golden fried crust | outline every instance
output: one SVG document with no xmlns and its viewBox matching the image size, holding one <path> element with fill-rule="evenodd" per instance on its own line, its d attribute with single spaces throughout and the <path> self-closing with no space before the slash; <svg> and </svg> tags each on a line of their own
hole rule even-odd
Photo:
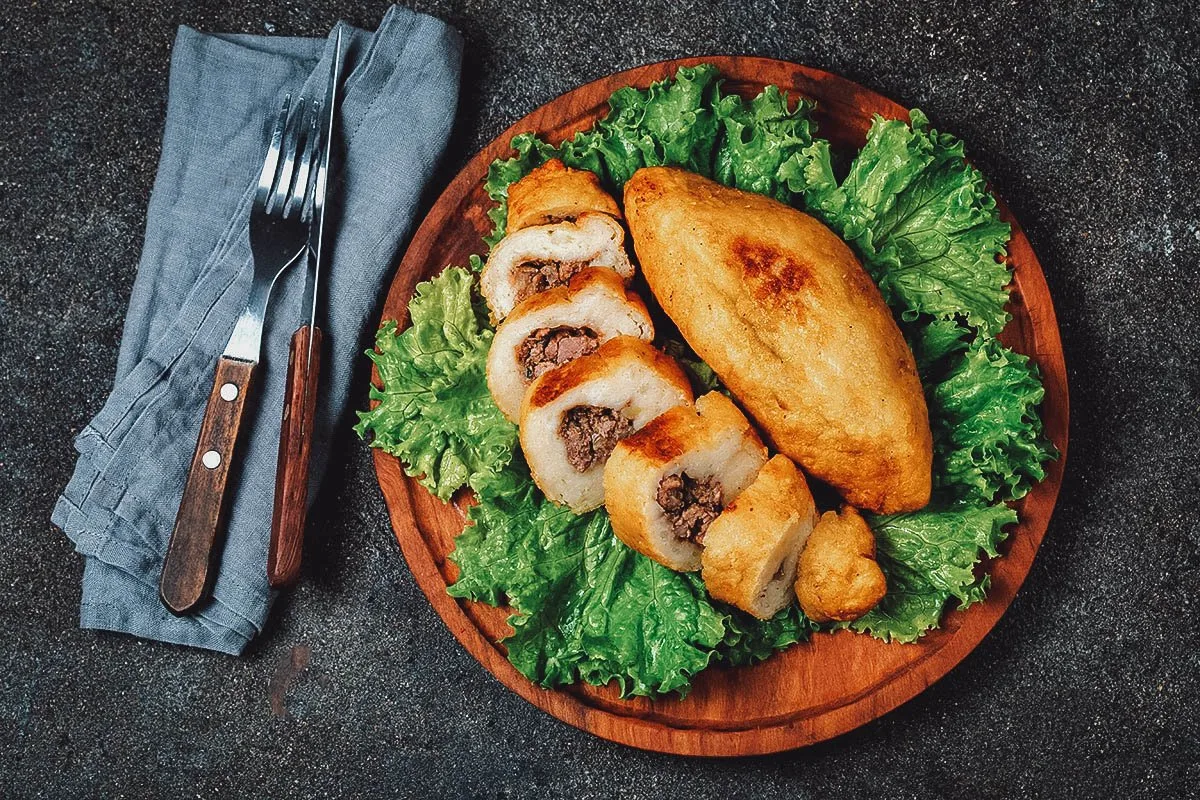
<svg viewBox="0 0 1200 800">
<path fill-rule="evenodd" d="M 731 431 L 738 432 L 747 451 L 759 453 L 758 463 L 766 459 L 766 449 L 750 422 L 727 397 L 717 392 L 712 392 L 699 398 L 695 404 L 670 408 L 618 443 L 607 464 L 604 476 L 606 505 L 615 534 L 628 546 L 672 569 L 685 571 L 697 569 L 698 563 L 688 564 L 673 560 L 659 547 L 649 526 L 643 501 L 647 491 L 655 491 L 668 465 L 688 452 L 711 449 L 717 439 Z"/>
<path fill-rule="evenodd" d="M 927 504 L 930 495 L 932 450 L 927 410 L 914 360 L 876 286 L 841 239 L 814 218 L 766 197 L 730 189 L 683 170 L 656 167 L 639 170 L 625 186 L 626 213 L 637 256 L 653 293 L 689 343 L 716 372 L 762 428 L 772 444 L 817 477 L 835 486 L 850 504 L 883 513 L 918 509 Z"/>
<path fill-rule="evenodd" d="M 697 564 L 674 560 L 659 547 L 646 523 L 641 506 L 637 501 L 645 490 L 648 480 L 657 483 L 659 476 L 648 463 L 631 457 L 630 451 L 621 451 L 618 447 L 610 458 L 604 472 L 605 496 L 605 506 L 615 535 L 627 546 L 669 568 L 678 571 L 690 571 L 696 569 Z"/>
<path fill-rule="evenodd" d="M 602 342 L 620 335 L 630 335 L 649 340 L 653 340 L 654 328 L 648 310 L 638 294 L 627 288 L 621 276 L 607 268 L 592 267 L 583 269 L 571 278 L 568 285 L 553 287 L 533 295 L 518 303 L 498 327 L 487 357 L 487 384 L 496 404 L 508 419 L 517 422 L 521 402 L 529 385 L 520 355 L 522 343 L 540 329 L 564 326 L 590 329 Z"/>
<path fill-rule="evenodd" d="M 689 439 L 697 435 L 699 424 L 695 409 L 689 406 L 679 406 L 668 410 L 654 419 L 640 430 L 622 440 L 612 454 L 628 464 L 626 468 L 615 469 L 612 474 L 612 485 L 618 487 L 617 496 L 623 483 L 632 483 L 628 488 L 638 485 L 642 477 L 641 470 L 649 471 L 678 457 L 688 450 Z"/>
<path fill-rule="evenodd" d="M 857 510 L 850 506 L 843 506 L 841 513 L 826 512 L 813 530 L 801 555 L 795 587 L 801 606 L 808 617 L 817 622 L 855 620 L 870 611 L 886 594 L 886 579 L 875 558 L 875 540 L 872 531 Z"/>
<path fill-rule="evenodd" d="M 598 178 L 592 171 L 567 168 L 559 159 L 551 159 L 508 188 L 508 206 L 507 231 L 512 232 L 524 228 L 576 217 L 585 212 L 599 212 L 620 219 L 621 213 L 615 200 L 601 188 Z"/>
<path fill-rule="evenodd" d="M 619 336 L 604 343 L 592 353 L 551 370 L 538 377 L 531 385 L 522 405 L 521 418 L 525 417 L 529 410 L 548 405 L 570 390 L 595 379 L 604 379 L 615 373 L 626 361 L 640 361 L 670 383 L 678 387 L 689 399 L 692 395 L 691 385 L 686 375 L 674 360 L 643 340 L 629 336 Z"/>
<path fill-rule="evenodd" d="M 648 483 L 656 484 L 660 477 L 657 466 L 680 456 L 686 451 L 684 430 L 694 433 L 695 410 L 690 406 L 678 406 L 664 412 L 635 433 L 618 443 L 605 468 L 605 504 L 615 535 L 629 547 L 677 571 L 695 570 L 695 564 L 677 563 L 661 550 L 647 526 L 639 500 Z"/>
<path fill-rule="evenodd" d="M 689 406 L 680 406 L 670 409 L 657 417 L 637 432 L 624 439 L 618 446 L 624 456 L 643 463 L 649 469 L 660 468 L 687 451 L 707 444 L 712 431 L 736 429 L 761 447 L 759 436 L 747 419 L 728 398 L 718 392 L 710 392 L 697 400 L 694 408 Z"/>
<path fill-rule="evenodd" d="M 795 552 L 811 529 L 818 512 L 805 478 L 792 461 L 783 455 L 775 455 L 763 466 L 755 480 L 710 525 L 705 535 L 702 557 L 702 577 L 711 595 L 756 616 L 767 618 L 778 612 L 778 607 L 764 608 L 762 602 L 764 589 L 776 572 L 795 567 Z M 792 582 L 792 574 L 783 579 Z"/>
</svg>

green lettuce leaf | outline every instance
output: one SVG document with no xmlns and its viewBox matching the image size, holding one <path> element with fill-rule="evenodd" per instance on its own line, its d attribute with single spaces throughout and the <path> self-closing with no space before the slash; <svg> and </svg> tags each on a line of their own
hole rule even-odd
<svg viewBox="0 0 1200 800">
<path fill-rule="evenodd" d="M 955 597 L 964 608 L 984 598 L 988 585 L 988 576 L 976 573 L 981 553 L 996 558 L 998 545 L 1005 538 L 1004 527 L 1017 521 L 1017 514 L 1003 503 L 992 506 L 972 506 L 940 511 L 927 510 L 890 516 L 867 516 L 876 537 L 878 561 L 887 578 L 888 593 L 877 607 L 849 625 L 854 631 L 867 632 L 886 641 L 912 642 L 938 624 L 947 601 Z"/>
<path fill-rule="evenodd" d="M 851 164 L 846 179 L 839 184 L 834 175 L 831 150 L 827 141 L 816 142 L 807 152 L 805 195 L 809 211 L 822 217 L 847 240 L 853 242 L 864 255 L 874 255 L 879 248 L 874 244 L 877 223 L 894 209 L 898 196 L 933 161 L 934 141 L 920 132 L 916 123 L 911 127 L 901 121 L 875 118 L 864 145 Z"/>
<path fill-rule="evenodd" d="M 678 166 L 705 175 L 711 175 L 718 132 L 718 122 L 713 107 L 717 93 L 717 68 L 706 64 L 693 67 L 681 67 L 673 78 L 657 82 L 645 90 L 628 87 L 618 90 L 609 99 L 610 112 L 592 131 L 576 138 L 570 166 L 583 166 L 581 155 L 596 153 L 604 167 L 603 180 L 612 188 L 621 188 L 637 169 L 647 166 Z"/>
<path fill-rule="evenodd" d="M 786 203 L 805 188 L 796 182 L 796 176 L 803 174 L 805 161 L 804 150 L 812 144 L 816 125 L 809 119 L 814 103 L 801 97 L 791 109 L 787 95 L 774 85 L 767 87 L 747 105 L 738 94 L 725 96 L 717 103 L 717 112 L 724 130 L 716 155 L 713 177 L 723 184 L 769 196 Z"/>
<path fill-rule="evenodd" d="M 780 176 L 793 196 L 793 203 L 803 205 L 809 213 L 819 218 L 845 238 L 845 231 L 850 224 L 845 212 L 846 194 L 839 190 L 837 178 L 834 171 L 832 153 L 828 140 L 816 139 L 802 151 L 800 159 L 789 159 L 781 169 Z"/>
<path fill-rule="evenodd" d="M 967 340 L 972 332 L 953 319 L 945 320 L 923 318 L 915 323 L 902 323 L 902 331 L 913 353 L 919 372 L 925 377 L 933 372 L 935 366 L 951 353 L 960 351 L 968 347 Z"/>
<path fill-rule="evenodd" d="M 990 336 L 976 335 L 955 320 L 923 319 L 902 325 L 924 379 L 934 441 L 934 498 L 927 510 L 908 514 L 869 518 L 876 536 L 880 564 L 888 579 L 888 594 L 872 612 L 849 626 L 887 640 L 912 641 L 938 625 L 948 599 L 955 598 L 964 607 L 985 598 L 990 579 L 975 568 L 981 555 L 995 556 L 1003 526 L 1016 521 L 1016 513 L 1003 502 L 1024 496 L 1032 482 L 1044 476 L 1043 462 L 1055 456 L 1053 448 L 1044 438 L 1037 408 L 1043 393 L 1035 366 L 1025 357 L 1012 352 Z"/>
<path fill-rule="evenodd" d="M 726 634 L 718 649 L 721 660 L 734 666 L 754 663 L 765 659 L 775 652 L 799 642 L 806 641 L 817 626 L 808 619 L 796 603 L 792 603 L 771 619 L 762 621 L 731 607 L 726 607 L 729 617 L 726 624 Z"/>
<path fill-rule="evenodd" d="M 545 499 L 533 484 L 519 458 L 507 470 L 477 483 L 478 504 L 468 512 L 471 523 L 457 539 L 451 558 L 459 567 L 461 577 L 449 588 L 452 595 L 498 605 L 506 600 L 518 612 L 509 619 L 514 634 L 504 641 L 513 664 L 530 679 L 548 687 L 583 680 L 597 685 L 616 680 L 625 695 L 649 695 L 670 692 L 686 693 L 692 677 L 715 660 L 746 663 L 807 637 L 812 626 L 795 607 L 765 623 L 712 603 L 697 575 L 676 573 L 629 549 L 614 536 L 606 514 L 600 510 L 577 516 Z"/>
<path fill-rule="evenodd" d="M 608 114 L 591 128 L 554 147 L 529 133 L 517 135 L 511 143 L 517 155 L 492 163 L 485 186 L 496 206 L 488 212 L 494 230 L 484 239 L 490 247 L 504 237 L 508 187 L 548 159 L 559 158 L 569 167 L 594 171 L 608 190 L 617 193 L 634 172 L 645 166 L 678 166 L 738 187 L 788 201 L 804 190 L 805 149 L 812 144 L 815 125 L 811 120 L 812 102 L 801 97 L 792 109 L 785 93 L 770 85 L 748 104 L 736 95 L 720 95 L 716 68 L 710 65 L 680 68 L 673 78 L 659 81 L 642 91 L 628 86 L 611 95 Z"/>
<path fill-rule="evenodd" d="M 1036 366 L 1026 357 L 1003 346 L 998 340 L 981 337 L 955 357 L 946 375 L 928 393 L 935 457 L 935 487 L 950 493 L 954 499 L 970 502 L 1019 499 L 1046 474 L 1042 463 L 1057 455 L 1043 434 L 1038 408 L 1044 394 Z"/>
<path fill-rule="evenodd" d="M 471 522 L 456 539 L 455 548 L 449 558 L 460 566 L 460 576 L 450 588 L 450 595 L 474 599 L 495 606 L 502 605 L 510 594 L 514 599 L 526 595 L 522 587 L 542 583 L 553 562 L 542 563 L 541 539 L 534 533 L 544 522 L 538 516 L 550 510 L 523 468 L 523 460 L 519 452 L 507 468 L 477 481 L 475 490 L 478 503 L 469 509 L 468 518 Z M 554 515 L 550 520 L 566 527 L 572 522 L 571 517 Z"/>
<path fill-rule="evenodd" d="M 962 141 L 931 128 L 923 112 L 914 108 L 910 113 L 911 124 L 876 117 L 863 148 L 851 165 L 847 177 L 838 185 L 834 179 L 828 144 L 817 144 L 806 150 L 810 160 L 805 166 L 807 207 L 854 245 L 887 301 L 907 321 L 923 314 L 942 319 L 964 318 L 967 323 L 993 336 L 1003 328 L 1009 317 L 1004 309 L 1011 272 L 1004 259 L 1011 226 L 1000 220 L 995 199 L 987 190 L 983 175 L 965 161 Z"/>
<path fill-rule="evenodd" d="M 674 78 L 660 81 L 643 90 L 627 87 L 614 93 L 609 100 L 609 113 L 591 128 L 554 147 L 531 133 L 518 134 L 511 142 L 516 156 L 492 162 L 485 185 L 490 198 L 497 204 L 488 214 L 495 227 L 486 240 L 490 246 L 504 237 L 508 187 L 548 160 L 558 158 L 569 167 L 594 171 L 609 191 L 618 191 L 635 171 L 645 166 L 667 165 L 678 166 L 711 176 L 719 126 L 713 106 L 717 99 L 716 68 L 710 65 L 680 68 Z"/>
<path fill-rule="evenodd" d="M 376 349 L 366 353 L 376 364 L 383 388 L 371 387 L 370 399 L 378 405 L 362 413 L 354 430 L 371 444 L 400 458 L 408 475 L 419 476 L 420 483 L 444 501 L 460 488 L 497 474 L 510 462 L 517 429 L 503 417 L 492 400 L 486 384 L 485 361 L 493 337 L 485 309 L 474 293 L 475 275 L 454 266 L 432 280 L 418 285 L 410 306 L 411 326 L 398 335 L 395 321 L 384 322 L 377 334 Z"/>
</svg>

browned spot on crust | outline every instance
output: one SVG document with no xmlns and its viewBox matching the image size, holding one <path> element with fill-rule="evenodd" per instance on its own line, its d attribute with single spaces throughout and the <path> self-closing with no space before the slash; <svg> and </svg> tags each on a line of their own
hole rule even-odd
<svg viewBox="0 0 1200 800">
<path fill-rule="evenodd" d="M 544 374 L 534 383 L 529 400 L 530 407 L 540 407 L 548 404 L 578 383 L 578 369 L 571 369 L 578 364 L 579 359 L 569 364 Z"/>
<path fill-rule="evenodd" d="M 531 386 L 528 402 L 531 408 L 541 407 L 548 404 L 570 389 L 578 385 L 592 375 L 599 375 L 625 357 L 625 352 L 645 343 L 637 339 L 621 336 L 607 341 L 591 354 L 572 361 L 539 377 Z"/>
<path fill-rule="evenodd" d="M 639 203 L 652 201 L 661 198 L 665 193 L 663 186 L 656 178 L 656 174 L 652 170 L 638 170 L 625 185 L 624 198 L 627 206 L 632 202 L 635 206 Z"/>
<path fill-rule="evenodd" d="M 591 378 L 609 374 L 623 363 L 638 362 L 655 371 L 660 378 L 671 381 L 685 391 L 690 401 L 691 396 L 687 377 L 673 359 L 659 351 L 647 342 L 632 336 L 619 336 L 605 342 L 597 350 L 542 375 L 530 387 L 528 402 L 530 408 L 542 407 L 552 402 L 568 390 Z"/>
<path fill-rule="evenodd" d="M 754 241 L 744 236 L 735 239 L 731 245 L 734 262 L 741 267 L 748 288 L 753 298 L 765 307 L 790 311 L 794 317 L 802 318 L 806 308 L 800 294 L 815 285 L 815 277 L 812 267 L 799 259 L 797 255 L 766 243 Z"/>
<path fill-rule="evenodd" d="M 532 171 L 509 188 L 509 230 L 513 231 L 531 226 L 576 219 L 583 214 L 596 212 L 620 218 L 620 211 L 615 200 L 603 190 L 596 175 L 590 171 L 570 169 L 557 160 L 552 160 Z"/>
<path fill-rule="evenodd" d="M 623 447 L 650 460 L 657 461 L 668 461 L 682 455 L 686 450 L 683 444 L 664 429 L 670 424 L 659 417 L 653 420 L 637 432 L 624 440 Z"/>
</svg>

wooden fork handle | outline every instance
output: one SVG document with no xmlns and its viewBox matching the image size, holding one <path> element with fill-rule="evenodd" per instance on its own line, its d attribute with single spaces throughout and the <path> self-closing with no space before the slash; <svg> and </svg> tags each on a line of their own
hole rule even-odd
<svg viewBox="0 0 1200 800">
<path fill-rule="evenodd" d="M 279 445 L 271 535 L 267 563 L 268 582 L 273 589 L 292 585 L 299 576 L 308 501 L 309 468 L 320 368 L 320 357 L 323 335 L 319 328 L 304 325 L 295 331 L 291 340 L 286 392 Z"/>
<path fill-rule="evenodd" d="M 160 599 L 167 609 L 178 615 L 190 613 L 206 599 L 213 580 L 215 544 L 223 531 L 228 504 L 227 483 L 234 457 L 247 394 L 256 364 L 222 355 L 218 361 L 197 444 L 189 470 L 182 498 L 164 561 L 160 581 Z"/>
</svg>

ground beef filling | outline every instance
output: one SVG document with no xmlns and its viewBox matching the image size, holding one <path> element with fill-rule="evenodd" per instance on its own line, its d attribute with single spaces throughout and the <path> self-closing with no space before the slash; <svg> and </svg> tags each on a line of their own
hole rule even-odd
<svg viewBox="0 0 1200 800">
<path fill-rule="evenodd" d="M 535 330 L 519 345 L 517 355 L 525 380 L 529 382 L 553 368 L 595 351 L 599 345 L 599 336 L 589 328 L 558 327 L 552 328 L 543 327 Z"/>
<path fill-rule="evenodd" d="M 701 479 L 694 479 L 686 473 L 670 475 L 661 478 L 657 492 L 657 502 L 665 513 L 677 538 L 701 543 L 708 525 L 723 511 L 721 482 L 713 477 Z"/>
<path fill-rule="evenodd" d="M 586 261 L 566 262 L 551 260 L 532 260 L 515 267 L 516 302 L 518 303 L 531 296 L 556 286 L 565 285 L 574 275 L 588 265 Z"/>
<path fill-rule="evenodd" d="M 606 462 L 618 441 L 633 432 L 633 423 L 614 408 L 582 405 L 573 407 L 566 412 L 559 427 L 559 435 L 565 443 L 568 463 L 577 471 L 583 473 L 599 463 Z"/>
</svg>

